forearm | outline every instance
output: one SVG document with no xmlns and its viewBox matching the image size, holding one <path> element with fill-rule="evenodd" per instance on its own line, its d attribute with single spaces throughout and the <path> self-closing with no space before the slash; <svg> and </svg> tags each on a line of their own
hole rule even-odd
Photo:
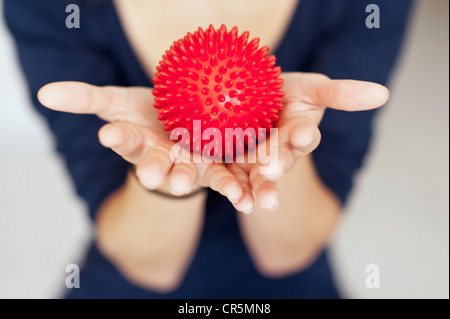
<svg viewBox="0 0 450 319">
<path fill-rule="evenodd" d="M 340 204 L 333 194 L 325 187 L 316 173 L 311 157 L 305 156 L 297 161 L 293 169 L 283 176 L 279 183 L 279 199 L 280 205 L 277 211 L 273 212 L 265 211 L 256 208 L 254 212 L 248 215 L 240 214 L 238 216 L 242 234 L 257 268 L 266 275 L 275 277 L 285 275 L 300 270 L 308 265 L 323 248 L 332 235 L 339 219 Z"/>
<path fill-rule="evenodd" d="M 101 208 L 96 223 L 98 245 L 102 251 L 128 279 L 142 286 L 162 291 L 172 289 L 179 284 L 196 248 L 202 224 L 206 192 L 199 193 L 193 197 L 185 199 L 171 199 L 146 191 L 139 183 L 133 174 L 129 174 L 126 182 L 123 187 L 110 196 Z"/>
</svg>

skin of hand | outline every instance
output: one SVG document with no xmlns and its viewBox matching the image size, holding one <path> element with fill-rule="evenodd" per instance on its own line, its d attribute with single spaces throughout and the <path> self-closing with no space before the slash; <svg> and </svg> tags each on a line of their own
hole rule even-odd
<svg viewBox="0 0 450 319">
<path fill-rule="evenodd" d="M 158 113 L 153 106 L 153 97 L 150 88 L 139 88 L 100 87 L 78 82 L 59 82 L 46 85 L 38 92 L 38 98 L 43 105 L 54 110 L 72 113 L 85 114 L 95 114 L 109 123 L 102 127 L 98 134 L 101 145 L 110 148 L 129 162 L 136 165 L 136 173 L 142 185 L 149 189 L 166 188 L 174 195 L 184 195 L 189 193 L 196 187 L 210 187 L 228 198 L 232 203 L 236 203 L 242 196 L 243 190 L 235 177 L 223 164 L 215 163 L 201 163 L 197 164 L 182 162 L 174 164 L 170 156 L 170 149 L 175 143 L 169 139 L 169 133 L 164 130 L 162 122 L 157 119 Z"/>
<path fill-rule="evenodd" d="M 174 290 L 181 283 L 196 248 L 203 222 L 206 193 L 202 192 L 191 198 L 173 200 L 146 191 L 142 185 L 150 189 L 167 188 L 175 195 L 187 193 L 197 185 L 208 186 L 227 196 L 230 201 L 236 201 L 242 196 L 242 188 L 233 175 L 224 165 L 214 164 L 196 164 L 182 163 L 173 165 L 168 151 L 173 143 L 157 117 L 157 110 L 152 106 L 153 98 L 150 88 L 138 88 L 97 87 L 83 83 L 69 82 L 48 84 L 39 91 L 38 97 L 42 104 L 54 110 L 66 112 L 86 114 L 94 114 L 109 122 L 99 130 L 99 140 L 104 146 L 112 149 L 129 162 L 136 165 L 139 182 L 133 173 L 129 173 L 125 183 L 105 200 L 96 215 L 96 241 L 100 250 L 121 272 L 127 279 L 139 286 L 162 292 Z"/>
<path fill-rule="evenodd" d="M 389 92 L 384 86 L 369 82 L 349 80 L 330 80 L 326 75 L 294 72 L 283 74 L 285 95 L 283 99 L 284 107 L 280 115 L 277 135 L 257 147 L 278 148 L 278 170 L 272 174 L 260 174 L 261 163 L 238 163 L 228 164 L 228 169 L 220 163 L 204 164 L 183 163 L 173 164 L 170 158 L 170 149 L 173 144 L 164 130 L 161 121 L 157 120 L 157 111 L 152 107 L 153 97 L 150 90 L 146 88 L 97 87 L 83 83 L 71 82 L 50 83 L 41 89 L 38 96 L 42 104 L 54 110 L 77 113 L 96 114 L 101 118 L 109 122 L 99 132 L 100 141 L 105 147 L 109 147 L 128 161 L 137 166 L 136 172 L 141 183 L 148 189 L 155 189 L 163 185 L 167 176 L 170 191 L 175 195 L 181 195 L 189 193 L 195 185 L 208 186 L 226 196 L 239 212 L 253 212 L 255 201 L 262 209 L 274 210 L 278 207 L 277 180 L 292 167 L 298 158 L 311 153 L 320 144 L 320 132 L 318 127 L 327 107 L 345 111 L 361 111 L 379 107 L 388 101 Z"/>
<path fill-rule="evenodd" d="M 283 73 L 285 96 L 283 100 L 284 105 L 278 125 L 278 134 L 271 135 L 266 142 L 259 145 L 266 153 L 277 147 L 278 155 L 277 169 L 269 174 L 261 174 L 260 167 L 266 165 L 260 163 L 236 162 L 227 166 L 238 178 L 244 190 L 243 198 L 234 206 L 251 205 L 256 198 L 256 205 L 254 214 L 239 214 L 238 219 L 240 230 L 255 267 L 263 275 L 276 278 L 295 273 L 304 269 L 313 262 L 329 241 L 340 220 L 341 203 L 322 181 L 316 171 L 313 159 L 310 153 L 319 145 L 321 136 L 318 127 L 327 107 L 347 111 L 360 111 L 376 108 L 384 104 L 389 99 L 389 91 L 384 87 L 374 83 L 346 80 L 331 80 L 322 74 Z"/>
<path fill-rule="evenodd" d="M 278 148 L 278 156 L 272 160 L 277 161 L 276 170 L 269 174 L 261 174 L 261 168 L 268 164 L 254 163 L 249 163 L 244 159 L 241 163 L 237 161 L 228 165 L 228 167 L 238 179 L 244 190 L 243 196 L 235 206 L 239 207 L 244 206 L 254 208 L 253 204 L 256 202 L 260 208 L 267 210 L 276 210 L 279 206 L 277 186 L 277 181 L 294 166 L 298 159 L 311 153 L 320 143 L 321 135 L 318 128 L 326 108 L 330 108 L 343 111 L 362 111 L 377 108 L 385 104 L 389 98 L 389 92 L 387 88 L 375 83 L 351 80 L 332 80 L 323 74 L 305 73 L 283 73 L 284 84 L 283 88 L 285 95 L 282 101 L 284 105 L 277 127 L 279 132 L 274 136 L 270 136 L 264 143 L 257 146 L 265 148 L 266 153 L 269 154 L 271 149 Z"/>
<path fill-rule="evenodd" d="M 303 73 L 284 73 L 284 108 L 281 114 L 276 138 L 272 137 L 257 147 L 278 148 L 278 170 L 270 175 L 260 174 L 261 164 L 242 163 L 226 164 L 196 164 L 182 163 L 174 165 L 170 159 L 169 150 L 172 144 L 157 117 L 157 111 L 152 107 L 153 99 L 151 92 L 148 88 L 97 87 L 83 83 L 71 82 L 52 83 L 42 88 L 38 96 L 42 104 L 52 109 L 65 112 L 95 114 L 109 122 L 99 132 L 100 143 L 111 148 L 129 162 L 136 165 L 140 183 L 148 188 L 153 189 L 165 184 L 173 194 L 185 194 L 197 185 L 209 186 L 226 196 L 240 212 L 250 212 L 255 208 L 255 215 L 239 214 L 241 231 L 257 268 L 267 276 L 279 276 L 297 270 L 315 255 L 327 241 L 336 223 L 339 206 L 336 200 L 316 175 L 309 155 L 321 141 L 318 126 L 327 107 L 348 111 L 368 110 L 383 105 L 390 95 L 385 87 L 372 83 L 349 80 L 331 80 L 324 75 Z M 181 203 L 180 210 L 186 210 L 186 204 L 193 209 L 180 220 L 173 203 L 138 188 L 133 177 L 129 175 L 126 185 L 107 200 L 100 212 L 97 224 L 100 233 L 108 234 L 99 237 L 107 238 L 104 251 L 130 280 L 141 286 L 165 291 L 173 289 L 179 284 L 195 248 L 203 217 L 202 210 L 204 196 L 196 196 L 191 204 Z M 180 239 L 172 235 L 150 250 L 147 243 L 164 238 L 166 231 L 175 228 L 179 228 Z M 263 215 L 268 210 L 276 210 L 279 204 L 282 215 Z M 299 199 L 300 203 L 295 203 L 292 199 L 298 196 L 293 190 L 302 192 L 305 196 Z M 142 207 L 155 207 L 155 214 Z M 279 182 L 281 193 L 279 202 L 277 187 Z M 147 238 L 153 233 L 157 237 Z M 189 227 L 188 233 L 182 233 Z"/>
</svg>

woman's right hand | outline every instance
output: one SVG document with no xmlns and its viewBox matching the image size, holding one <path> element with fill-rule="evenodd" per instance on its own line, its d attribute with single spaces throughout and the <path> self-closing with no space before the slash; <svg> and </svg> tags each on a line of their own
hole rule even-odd
<svg viewBox="0 0 450 319">
<path fill-rule="evenodd" d="M 44 86 L 38 93 L 39 101 L 45 106 L 53 110 L 81 114 L 94 114 L 109 123 L 101 128 L 98 135 L 100 141 L 103 146 L 110 148 L 129 162 L 136 165 L 136 174 L 141 184 L 152 191 L 167 183 L 169 192 L 177 196 L 188 194 L 194 189 L 200 187 L 209 187 L 227 197 L 235 206 L 238 211 L 250 212 L 253 206 L 252 198 L 248 196 L 243 200 L 244 191 L 241 183 L 223 164 L 215 163 L 208 164 L 203 162 L 199 164 L 185 161 L 173 164 L 170 154 L 171 147 L 175 144 L 169 138 L 169 133 L 164 130 L 162 122 L 157 119 L 158 113 L 153 106 L 153 96 L 150 88 L 138 87 L 129 88 L 113 87 L 99 87 L 79 82 L 55 82 Z"/>
</svg>

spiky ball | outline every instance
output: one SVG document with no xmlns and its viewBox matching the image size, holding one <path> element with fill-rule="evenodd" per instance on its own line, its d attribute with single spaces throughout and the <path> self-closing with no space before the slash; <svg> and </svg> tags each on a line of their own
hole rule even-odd
<svg viewBox="0 0 450 319">
<path fill-rule="evenodd" d="M 217 154 L 207 154 L 214 156 L 235 155 L 234 146 L 244 144 L 245 150 L 253 148 L 257 143 L 255 135 L 243 139 L 235 138 L 232 145 L 225 143 L 225 128 L 253 128 L 257 133 L 259 128 L 271 129 L 278 121 L 278 113 L 282 108 L 281 100 L 284 94 L 281 90 L 283 82 L 280 76 L 281 68 L 275 65 L 275 55 L 268 56 L 269 48 L 265 46 L 259 48 L 259 38 L 255 38 L 249 42 L 249 32 L 245 32 L 238 36 L 238 29 L 234 26 L 229 33 L 224 24 L 217 32 L 212 25 L 204 31 L 201 27 L 195 33 L 189 33 L 183 38 L 173 43 L 160 62 L 153 80 L 154 86 L 153 94 L 155 98 L 154 107 L 158 109 L 159 115 L 158 119 L 162 120 L 167 131 L 171 131 L 177 128 L 186 128 L 190 134 L 190 149 L 195 152 L 199 152 L 211 141 L 203 139 L 201 143 L 194 143 L 193 120 L 201 120 L 201 132 L 210 127 L 220 130 L 222 138 L 222 147 Z"/>
</svg>

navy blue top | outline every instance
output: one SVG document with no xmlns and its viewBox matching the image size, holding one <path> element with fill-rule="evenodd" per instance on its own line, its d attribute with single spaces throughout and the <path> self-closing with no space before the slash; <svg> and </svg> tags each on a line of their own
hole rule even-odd
<svg viewBox="0 0 450 319">
<path fill-rule="evenodd" d="M 38 90 L 47 83 L 58 81 L 82 81 L 97 85 L 148 86 L 152 85 L 126 39 L 112 1 L 72 0 L 4 0 L 4 8 L 7 23 L 16 41 L 18 53 L 35 107 L 45 117 L 54 136 L 57 149 L 64 159 L 79 196 L 87 203 L 90 214 L 94 219 L 98 207 L 107 196 L 124 182 L 128 165 L 122 158 L 99 144 L 96 131 L 105 123 L 94 115 L 77 115 L 51 111 L 41 106 L 36 97 Z M 216 192 L 210 191 L 207 200 L 206 219 L 199 247 L 182 285 L 174 292 L 163 294 L 141 289 L 127 282 L 115 268 L 100 253 L 94 243 L 90 248 L 81 274 L 82 288 L 68 291 L 68 298 L 335 298 L 339 296 L 334 286 L 325 252 L 305 271 L 280 279 L 268 279 L 259 274 L 252 264 L 240 234 L 233 208 L 227 200 Z M 285 35 L 276 51 L 277 63 L 285 71 L 319 72 L 334 78 L 347 78 L 386 83 L 399 50 L 410 6 L 410 0 L 301 0 Z M 321 144 L 313 154 L 315 165 L 322 180 L 345 205 L 355 174 L 360 167 L 368 148 L 375 111 L 350 113 L 327 110 L 320 127 L 323 136 Z M 70 3 L 78 4 L 81 12 L 81 29 L 67 29 L 65 7 Z M 381 29 L 366 28 L 366 6 L 371 3 L 379 4 L 381 16 Z"/>
</svg>

